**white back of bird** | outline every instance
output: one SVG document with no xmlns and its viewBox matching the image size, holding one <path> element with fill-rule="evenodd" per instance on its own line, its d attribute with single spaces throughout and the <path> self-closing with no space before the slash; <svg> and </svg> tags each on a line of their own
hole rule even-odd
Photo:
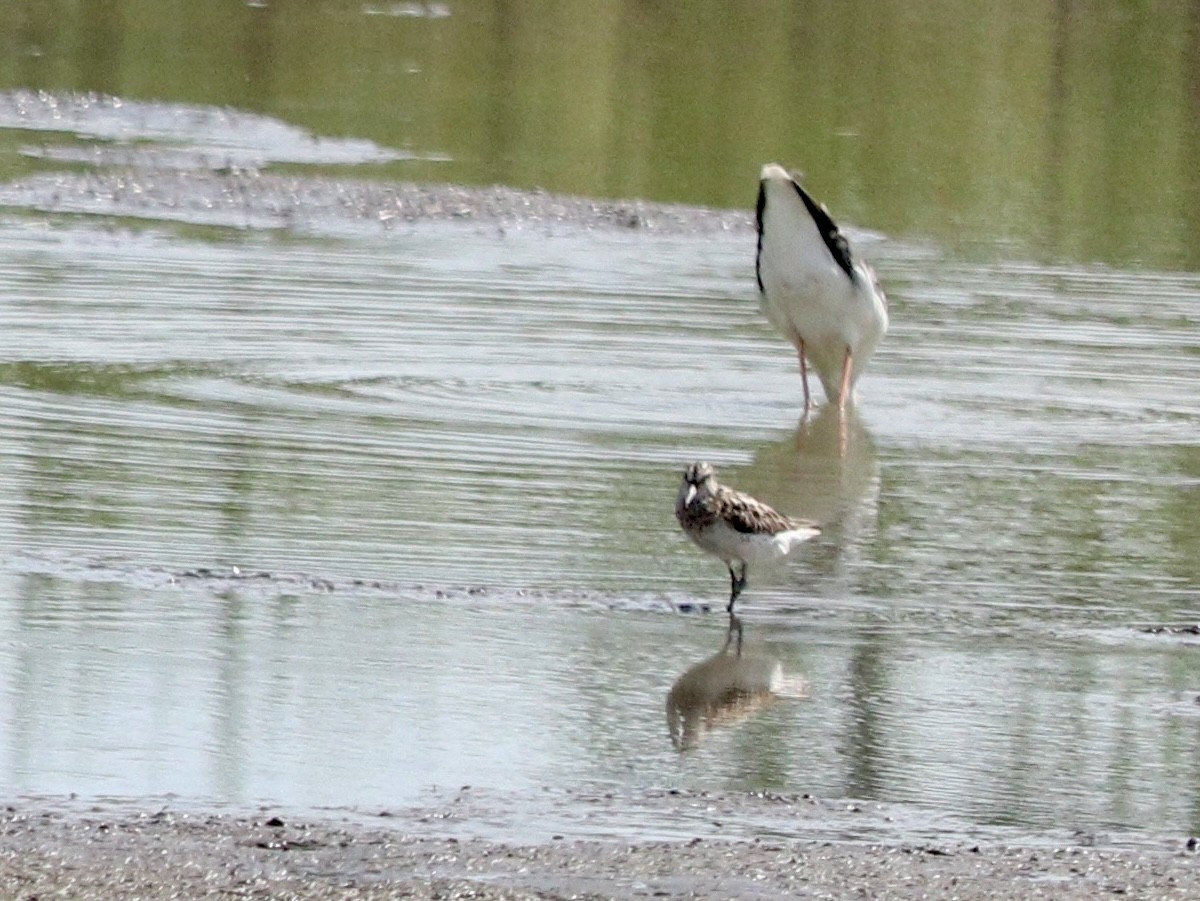
<svg viewBox="0 0 1200 901">
<path fill-rule="evenodd" d="M 847 273 L 830 248 L 830 240 L 845 242 L 829 215 L 819 208 L 833 234 L 823 234 L 797 183 L 782 167 L 770 163 L 762 169 L 758 274 L 761 307 L 767 319 L 795 346 L 803 339 L 805 354 L 820 378 L 827 398 L 836 403 L 840 398 L 840 378 L 847 349 L 852 350 L 851 391 L 888 327 L 886 299 L 871 268 L 844 248 L 851 272 Z"/>
</svg>

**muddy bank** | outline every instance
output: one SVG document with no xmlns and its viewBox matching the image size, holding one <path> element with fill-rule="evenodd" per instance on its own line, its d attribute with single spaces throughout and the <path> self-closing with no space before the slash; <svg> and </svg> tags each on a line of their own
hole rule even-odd
<svg viewBox="0 0 1200 901">
<path fill-rule="evenodd" d="M 284 229 L 322 234 L 364 228 L 392 228 L 418 222 L 466 222 L 492 229 L 508 227 L 641 229 L 664 234 L 708 234 L 733 230 L 750 232 L 753 185 L 748 188 L 747 209 L 738 211 L 630 200 L 593 199 L 499 186 L 473 186 L 376 180 L 358 176 L 366 165 L 406 160 L 445 161 L 439 154 L 421 157 L 362 139 L 322 136 L 269 116 L 230 108 L 146 101 L 100 94 L 17 90 L 0 92 L 0 129 L 25 136 L 18 153 L 34 171 L 0 186 L 0 206 L 44 212 L 137 218 L 244 229 Z M 328 168 L 346 172 L 346 178 L 329 176 Z M 283 164 L 298 171 L 274 171 Z"/>
<path fill-rule="evenodd" d="M 33 800 L 8 804 L 0 818 L 0 896 L 11 898 L 66 896 L 78 899 L 123 897 L 420 898 L 748 898 L 803 897 L 1092 898 L 1107 895 L 1136 898 L 1200 898 L 1196 855 L 1185 841 L 1163 841 L 1160 846 L 1134 849 L 1070 843 L 998 844 L 960 840 L 892 844 L 799 840 L 779 835 L 727 839 L 695 836 L 689 840 L 596 839 L 562 834 L 534 843 L 499 841 L 432 833 L 427 814 L 402 812 L 370 817 L 333 811 L 305 817 L 266 809 L 248 813 L 209 812 L 158 805 L 144 809 L 111 803 L 89 805 Z M 722 805 L 743 806 L 747 799 L 729 798 L 710 804 L 714 819 L 723 815 Z"/>
<path fill-rule="evenodd" d="M 446 222 L 467 223 L 494 230 L 507 228 L 572 229 L 633 229 L 668 235 L 702 235 L 737 231 L 749 234 L 753 225 L 749 212 L 644 202 L 589 199 L 534 190 L 526 191 L 500 186 L 481 187 L 393 182 L 375 182 L 285 175 L 238 169 L 216 170 L 141 167 L 119 170 L 39 173 L 0 186 L 0 206 L 58 214 L 82 214 L 155 220 L 242 229 L 282 229 L 303 233 L 323 234 L 397 228 L 417 223 Z"/>
</svg>

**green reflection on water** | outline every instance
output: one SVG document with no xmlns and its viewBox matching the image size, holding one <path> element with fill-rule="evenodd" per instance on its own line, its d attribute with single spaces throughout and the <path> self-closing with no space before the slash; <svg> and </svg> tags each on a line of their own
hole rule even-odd
<svg viewBox="0 0 1200 901">
<path fill-rule="evenodd" d="M 1027 1 L 982 10 L 973 3 L 729 4 L 498 2 L 423 4 L 332 0 L 251 5 L 113 0 L 84 6 L 47 0 L 0 9 L 0 86 L 100 91 L 143 99 L 224 105 L 259 111 L 326 135 L 350 135 L 452 161 L 405 161 L 371 170 L 387 177 L 536 186 L 576 193 L 748 207 L 758 166 L 772 158 L 804 170 L 813 188 L 842 218 L 895 235 L 927 237 L 967 254 L 994 255 L 998 243 L 1028 255 L 1194 268 L 1200 261 L 1200 29 L 1196 4 L 1173 0 L 1152 6 Z M 10 153 L 0 160 L 0 173 L 12 174 L 29 165 Z"/>
<path fill-rule="evenodd" d="M 56 394 L 125 397 L 149 380 L 160 379 L 172 374 L 180 374 L 175 370 L 150 370 L 120 365 L 63 364 L 23 361 L 0 365 L 0 385 L 19 387 L 31 391 L 43 391 Z"/>
</svg>

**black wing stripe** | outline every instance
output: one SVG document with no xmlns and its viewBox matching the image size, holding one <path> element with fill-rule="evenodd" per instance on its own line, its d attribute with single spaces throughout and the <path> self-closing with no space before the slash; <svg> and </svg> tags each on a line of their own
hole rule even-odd
<svg viewBox="0 0 1200 901">
<path fill-rule="evenodd" d="M 763 218 L 766 202 L 765 186 L 761 182 L 756 205 L 757 248 L 755 265 L 757 282 L 760 293 L 764 291 L 761 273 L 761 264 L 763 237 Z"/>
<path fill-rule="evenodd" d="M 813 200 L 800 184 L 793 179 L 792 183 L 814 221 L 822 238 L 833 258 L 850 279 L 854 280 L 852 259 L 848 243 L 841 234 L 836 224 L 825 209 Z M 759 243 L 761 249 L 761 218 L 760 218 L 759 235 Z M 762 194 L 760 188 L 760 216 L 761 217 Z"/>
</svg>

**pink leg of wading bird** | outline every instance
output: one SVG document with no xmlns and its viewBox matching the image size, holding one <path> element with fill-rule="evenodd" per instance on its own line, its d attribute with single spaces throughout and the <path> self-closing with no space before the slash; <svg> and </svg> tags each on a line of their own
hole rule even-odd
<svg viewBox="0 0 1200 901">
<path fill-rule="evenodd" d="M 804 407 L 805 415 L 814 406 L 812 402 L 808 381 L 807 364 L 804 349 L 804 344 L 803 339 L 799 339 L 797 349 L 802 380 Z"/>
</svg>

